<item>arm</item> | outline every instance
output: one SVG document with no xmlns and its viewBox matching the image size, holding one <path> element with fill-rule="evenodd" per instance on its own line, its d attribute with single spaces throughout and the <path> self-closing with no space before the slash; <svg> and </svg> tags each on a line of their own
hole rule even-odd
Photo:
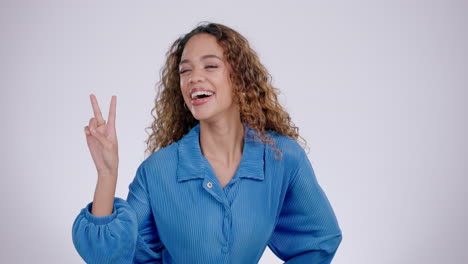
<svg viewBox="0 0 468 264">
<path fill-rule="evenodd" d="M 137 171 L 137 175 L 133 181 L 129 186 L 129 192 L 127 200 L 131 207 L 135 210 L 138 224 L 138 233 L 135 252 L 134 263 L 162 263 L 162 251 L 165 247 L 160 240 L 159 234 L 157 228 L 151 209 L 146 179 L 147 175 L 144 167 L 140 166 Z"/>
<path fill-rule="evenodd" d="M 140 166 L 137 171 L 136 176 L 129 187 L 129 193 L 126 201 L 117 197 L 114 200 L 114 207 L 111 215 L 98 217 L 91 214 L 92 206 L 90 202 L 80 213 L 73 224 L 72 233 L 73 241 L 76 249 L 82 258 L 88 263 L 146 263 L 150 261 L 161 261 L 161 251 L 163 246 L 160 241 L 152 215 L 148 199 L 146 184 L 146 177 L 143 166 Z"/>
<path fill-rule="evenodd" d="M 316 178 L 312 167 L 305 153 L 302 150 L 302 157 L 289 185 L 277 224 L 268 244 L 269 248 L 281 259 L 287 264 L 323 264 L 331 262 L 342 239 L 342 235 L 332 208 L 325 194 L 319 185 Z"/>
</svg>

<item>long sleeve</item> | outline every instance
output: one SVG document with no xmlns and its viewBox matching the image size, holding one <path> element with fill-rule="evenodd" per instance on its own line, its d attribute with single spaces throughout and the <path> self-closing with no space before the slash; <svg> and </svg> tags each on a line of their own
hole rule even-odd
<svg viewBox="0 0 468 264">
<path fill-rule="evenodd" d="M 143 166 L 140 166 L 133 181 L 129 186 L 129 190 L 127 201 L 117 197 L 114 200 L 114 207 L 111 215 L 101 217 L 97 217 L 91 214 L 92 202 L 83 208 L 73 223 L 72 232 L 72 238 L 76 249 L 86 263 L 149 263 L 161 263 L 161 251 L 163 246 L 159 238 L 151 211 L 148 195 L 146 181 L 146 174 Z"/>
<path fill-rule="evenodd" d="M 302 157 L 290 183 L 279 217 L 277 224 L 268 244 L 269 248 L 281 259 L 287 264 L 323 264 L 331 262 L 342 239 L 342 234 L 333 210 L 325 194 L 319 185 L 310 162 L 305 153 L 302 153 Z"/>
</svg>

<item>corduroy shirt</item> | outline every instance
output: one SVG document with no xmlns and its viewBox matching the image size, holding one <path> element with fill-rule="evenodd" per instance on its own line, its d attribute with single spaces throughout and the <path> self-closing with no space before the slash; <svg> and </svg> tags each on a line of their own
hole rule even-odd
<svg viewBox="0 0 468 264">
<path fill-rule="evenodd" d="M 180 140 L 153 153 L 138 167 L 135 177 L 129 186 L 129 192 L 126 200 L 116 197 L 112 214 L 101 217 L 91 215 L 92 202 L 82 209 L 73 223 L 72 237 L 76 250 L 87 263 L 142 263 L 187 264 L 191 263 L 210 264 L 257 264 L 267 245 L 273 253 L 288 264 L 330 263 L 342 239 L 342 234 L 330 202 L 319 185 L 308 157 L 302 148 L 295 140 L 270 131 L 266 132 L 276 141 L 283 154 L 281 161 L 276 160 L 274 150 L 267 144 L 256 142 L 249 136 L 256 132 L 245 125 L 244 148 L 238 169 L 230 181 L 223 189 L 208 160 L 202 155 L 199 142 L 200 127 L 199 123 Z"/>
</svg>

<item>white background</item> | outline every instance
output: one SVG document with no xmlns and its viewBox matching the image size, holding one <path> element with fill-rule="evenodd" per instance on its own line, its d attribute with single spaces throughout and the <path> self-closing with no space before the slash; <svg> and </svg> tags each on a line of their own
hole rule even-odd
<svg viewBox="0 0 468 264">
<path fill-rule="evenodd" d="M 411 263 L 467 263 L 467 178 L 468 20 L 468 1 L 277 1 L 223 1 L 2 1 L 0 14 L 1 160 L 0 263 L 83 263 L 71 240 L 72 223 L 81 209 L 92 200 L 96 181 L 96 172 L 86 144 L 83 128 L 92 116 L 89 93 L 96 94 L 106 119 L 111 96 L 117 95 L 117 128 L 120 156 L 120 166 L 117 196 L 126 198 L 128 186 L 144 156 L 146 134 L 144 128 L 150 125 L 156 83 L 169 46 L 176 38 L 192 29 L 201 21 L 219 22 L 234 28 L 248 39 L 273 77 L 274 85 L 282 90 L 280 99 L 310 147 L 309 156 L 319 181 L 333 206 L 343 233 L 343 239 L 333 262 L 338 264 Z M 283 263 L 268 248 L 259 263 Z"/>
</svg>

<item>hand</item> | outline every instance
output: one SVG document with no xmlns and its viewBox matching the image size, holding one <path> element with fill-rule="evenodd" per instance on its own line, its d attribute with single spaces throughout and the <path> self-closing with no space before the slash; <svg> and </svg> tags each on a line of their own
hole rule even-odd
<svg viewBox="0 0 468 264">
<path fill-rule="evenodd" d="M 87 143 L 97 170 L 99 175 L 117 175 L 118 165 L 119 161 L 118 154 L 118 145 L 115 127 L 116 107 L 116 96 L 112 96 L 108 118 L 108 123 L 103 118 L 96 97 L 92 93 L 90 97 L 94 115 L 89 121 L 89 125 L 84 128 L 86 136 Z"/>
</svg>

